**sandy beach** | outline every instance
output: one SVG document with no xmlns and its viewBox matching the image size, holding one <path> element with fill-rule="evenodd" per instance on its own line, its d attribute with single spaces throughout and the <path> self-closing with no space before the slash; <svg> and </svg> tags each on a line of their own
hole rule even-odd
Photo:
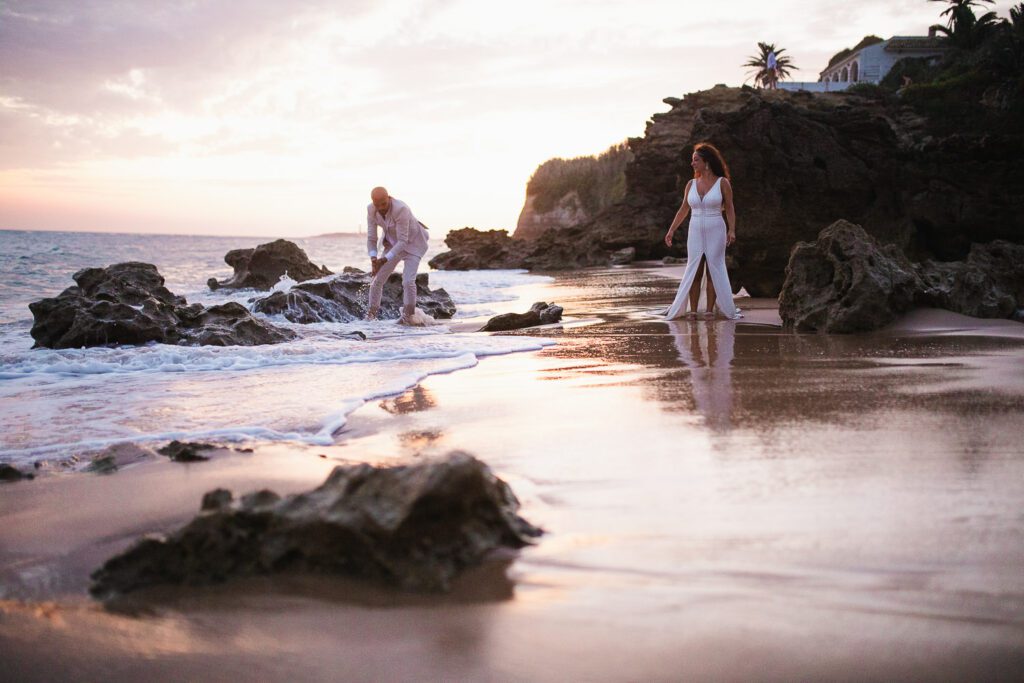
<svg viewBox="0 0 1024 683">
<path fill-rule="evenodd" d="M 404 394 L 369 403 L 351 415 L 335 447 L 258 444 L 250 454 L 227 448 L 205 463 L 142 462 L 109 476 L 59 472 L 2 488 L 0 499 L 0 652 L 7 680 L 695 680 L 1014 680 L 1024 665 L 1024 470 L 1019 425 L 1024 414 L 1024 326 L 1008 321 L 981 321 L 938 311 L 916 311 L 883 332 L 845 337 L 783 334 L 773 300 L 740 299 L 744 321 L 658 321 L 654 315 L 674 294 L 673 269 L 650 266 L 557 273 L 552 281 L 520 288 L 507 310 L 521 310 L 538 299 L 565 306 L 566 324 L 527 332 L 557 342 L 540 351 L 485 358 L 471 369 L 430 377 Z M 338 462 L 392 462 L 453 452 L 472 452 L 508 481 L 522 502 L 522 516 L 547 530 L 537 545 L 469 573 L 447 597 L 406 595 L 334 578 L 299 576 L 248 579 L 210 588 L 149 590 L 115 612 L 86 597 L 90 571 L 143 534 L 171 531 L 192 517 L 208 489 L 299 491 L 316 486 Z"/>
</svg>

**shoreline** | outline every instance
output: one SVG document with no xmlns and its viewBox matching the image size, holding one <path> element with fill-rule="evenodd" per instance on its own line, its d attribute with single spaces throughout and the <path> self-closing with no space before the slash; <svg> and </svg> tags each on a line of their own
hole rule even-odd
<svg viewBox="0 0 1024 683">
<path fill-rule="evenodd" d="M 1024 411 L 1024 335 L 931 312 L 914 312 L 890 329 L 858 336 L 790 335 L 754 321 L 657 321 L 649 315 L 675 289 L 672 282 L 643 268 L 570 271 L 543 285 L 525 287 L 508 310 L 554 299 L 578 324 L 513 332 L 558 341 L 538 351 L 486 357 L 468 371 L 430 376 L 404 392 L 368 402 L 350 414 L 335 446 L 253 443 L 254 453 L 226 452 L 202 463 L 143 462 L 106 476 L 75 472 L 2 486 L 0 544 L 0 652 L 16 679 L 201 680 L 240 673 L 265 680 L 328 678 L 371 680 L 402 678 L 588 680 L 711 678 L 722 680 L 1009 678 L 1024 662 L 1024 581 L 1019 575 L 1024 549 L 1016 512 L 1024 498 L 1024 467 L 1014 430 Z M 338 462 L 392 462 L 441 454 L 464 449 L 488 463 L 516 491 L 524 517 L 549 532 L 510 564 L 487 565 L 451 598 L 410 597 L 323 577 L 257 578 L 202 590 L 169 589 L 128 615 L 106 611 L 83 594 L 91 570 L 141 534 L 172 529 L 196 515 L 202 493 L 220 486 L 241 493 L 266 487 L 283 494 L 316 487 Z M 760 300 L 743 299 L 745 312 L 768 315 Z"/>
</svg>

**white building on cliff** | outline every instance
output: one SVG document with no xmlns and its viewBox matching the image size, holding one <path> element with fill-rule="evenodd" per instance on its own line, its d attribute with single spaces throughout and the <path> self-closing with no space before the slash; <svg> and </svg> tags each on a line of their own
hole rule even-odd
<svg viewBox="0 0 1024 683">
<path fill-rule="evenodd" d="M 818 82 L 801 82 L 785 81 L 778 84 L 779 89 L 792 91 L 803 90 L 815 92 L 840 91 L 859 83 L 879 83 L 898 61 L 910 57 L 938 58 L 946 51 L 943 42 L 936 34 L 935 27 L 931 27 L 928 36 L 894 36 L 887 40 L 867 37 L 846 54 L 839 52 L 820 74 Z"/>
</svg>

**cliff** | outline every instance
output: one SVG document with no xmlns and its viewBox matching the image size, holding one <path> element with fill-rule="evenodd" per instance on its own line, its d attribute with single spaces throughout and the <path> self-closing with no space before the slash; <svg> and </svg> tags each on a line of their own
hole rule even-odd
<svg viewBox="0 0 1024 683">
<path fill-rule="evenodd" d="M 881 244 L 894 244 L 914 260 L 964 260 L 973 244 L 999 239 L 1024 243 L 1024 136 L 1013 126 L 991 126 L 945 133 L 942 126 L 893 97 L 874 93 L 824 94 L 719 87 L 666 101 L 671 110 L 653 115 L 643 137 L 627 141 L 634 158 L 624 169 L 624 197 L 586 222 L 545 231 L 523 250 L 519 267 L 549 270 L 608 264 L 612 252 L 633 246 L 638 260 L 685 255 L 685 235 L 680 235 L 670 251 L 662 241 L 692 173 L 688 163 L 695 143 L 708 140 L 720 148 L 731 167 L 737 213 L 737 242 L 729 251 L 730 278 L 735 288 L 745 287 L 753 296 L 778 296 L 791 249 L 798 241 L 813 241 L 822 228 L 841 218 L 863 225 Z M 489 267 L 483 262 L 465 267 Z"/>
<path fill-rule="evenodd" d="M 588 156 L 571 159 L 554 158 L 539 166 L 528 182 L 525 203 L 518 220 L 514 239 L 535 239 L 548 230 L 576 226 L 593 218 L 601 211 L 624 198 L 625 192 L 624 171 L 633 154 L 625 143 L 613 146 L 598 156 Z"/>
</svg>

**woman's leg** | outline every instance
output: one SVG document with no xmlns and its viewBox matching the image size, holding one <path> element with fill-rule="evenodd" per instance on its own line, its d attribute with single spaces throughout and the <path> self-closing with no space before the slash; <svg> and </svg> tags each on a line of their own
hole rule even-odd
<svg viewBox="0 0 1024 683">
<path fill-rule="evenodd" d="M 722 229 L 713 231 L 713 237 L 708 238 L 706 253 L 709 278 L 714 284 L 716 292 L 716 299 L 719 292 L 721 300 L 719 307 L 722 313 L 728 318 L 735 318 L 737 313 L 732 296 L 732 292 L 725 263 L 726 232 L 724 219 L 721 223 Z"/>
<path fill-rule="evenodd" d="M 713 280 L 712 280 L 709 275 L 707 285 L 707 310 L 709 313 L 713 313 L 717 302 L 717 298 Z"/>
<path fill-rule="evenodd" d="M 706 258 L 702 255 L 692 284 L 689 291 L 690 312 L 696 312 L 699 304 L 699 299 L 702 282 L 705 276 L 706 270 Z"/>
</svg>

